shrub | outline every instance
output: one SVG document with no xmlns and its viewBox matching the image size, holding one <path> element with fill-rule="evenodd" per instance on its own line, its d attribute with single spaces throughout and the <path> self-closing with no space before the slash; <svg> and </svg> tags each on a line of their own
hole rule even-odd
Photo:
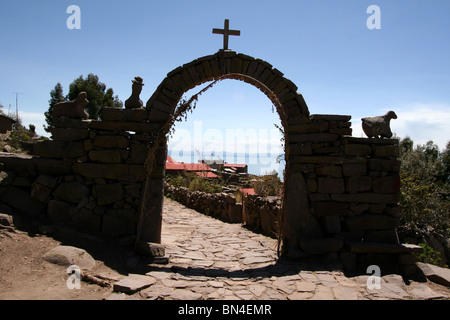
<svg viewBox="0 0 450 320">
<path fill-rule="evenodd" d="M 416 255 L 419 261 L 425 263 L 427 263 L 444 267 L 448 268 L 448 266 L 443 263 L 441 259 L 440 252 L 434 249 L 426 244 L 420 242 L 419 246 L 420 246 L 424 249 L 422 253 Z"/>
<path fill-rule="evenodd" d="M 252 186 L 257 194 L 264 197 L 267 196 L 279 196 L 283 186 L 283 184 L 277 176 L 276 174 L 268 174 L 270 175 L 265 175 L 256 180 L 256 181 L 252 183 Z"/>
</svg>

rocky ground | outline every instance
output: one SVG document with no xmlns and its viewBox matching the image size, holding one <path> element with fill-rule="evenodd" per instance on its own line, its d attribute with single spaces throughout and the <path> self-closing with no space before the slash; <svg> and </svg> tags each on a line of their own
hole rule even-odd
<svg viewBox="0 0 450 320">
<path fill-rule="evenodd" d="M 277 259 L 276 240 L 254 233 L 238 224 L 228 224 L 186 208 L 171 200 L 165 198 L 162 240 L 169 264 L 157 264 L 135 254 L 124 238 L 120 244 L 87 235 L 75 243 L 71 229 L 46 227 L 35 223 L 22 223 L 22 228 L 3 228 L 0 232 L 0 299 L 29 299 L 33 300 L 52 299 L 81 299 L 85 300 L 118 299 L 213 300 L 376 300 L 382 299 L 406 300 L 450 299 L 450 291 L 448 287 L 429 281 L 422 282 L 404 281 L 400 275 L 386 275 L 381 278 L 379 288 L 370 289 L 367 285 L 368 275 L 346 275 L 339 264 L 329 264 L 319 261 L 291 262 Z M 85 249 L 95 260 L 95 266 L 88 271 L 83 271 L 80 289 L 68 289 L 66 284 L 68 279 L 67 266 L 51 263 L 44 259 L 47 252 L 58 246 L 74 246 Z"/>
</svg>

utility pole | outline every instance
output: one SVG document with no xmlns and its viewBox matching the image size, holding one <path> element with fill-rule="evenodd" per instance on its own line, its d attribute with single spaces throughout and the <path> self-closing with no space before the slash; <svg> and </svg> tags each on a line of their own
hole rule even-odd
<svg viewBox="0 0 450 320">
<path fill-rule="evenodd" d="M 23 94 L 24 93 L 17 92 L 13 92 L 13 94 L 16 94 L 16 130 L 19 123 L 19 119 L 18 104 L 18 96 L 19 94 Z"/>
</svg>

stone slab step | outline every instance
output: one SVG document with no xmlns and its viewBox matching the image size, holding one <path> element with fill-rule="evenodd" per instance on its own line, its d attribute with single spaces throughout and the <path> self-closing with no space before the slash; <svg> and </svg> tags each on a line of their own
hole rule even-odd
<svg viewBox="0 0 450 320">
<path fill-rule="evenodd" d="M 148 276 L 136 274 L 129 274 L 129 276 L 122 279 L 114 284 L 113 289 L 114 292 L 120 292 L 130 294 L 134 293 L 138 291 L 149 287 L 155 283 L 156 279 Z"/>
<path fill-rule="evenodd" d="M 391 244 L 387 243 L 367 242 L 346 242 L 349 246 L 352 253 L 406 253 L 410 252 L 415 253 L 419 253 L 423 251 L 422 247 L 416 245 L 406 244 Z"/>
</svg>

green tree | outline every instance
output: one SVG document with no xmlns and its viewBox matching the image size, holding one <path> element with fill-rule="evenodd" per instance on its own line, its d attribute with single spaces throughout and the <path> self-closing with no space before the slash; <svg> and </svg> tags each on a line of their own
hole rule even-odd
<svg viewBox="0 0 450 320">
<path fill-rule="evenodd" d="M 440 155 L 441 161 L 443 168 L 443 172 L 442 181 L 445 183 L 447 191 L 450 191 L 450 141 L 448 141 L 445 148 Z"/>
<path fill-rule="evenodd" d="M 442 233 L 448 235 L 450 231 L 450 202 L 448 198 L 450 188 L 449 187 L 446 161 L 449 151 L 449 143 L 447 143 L 447 148 L 441 153 L 433 141 L 429 141 L 425 144 L 414 147 L 411 138 L 406 138 L 400 141 L 400 152 L 401 168 L 400 175 L 401 179 L 400 200 L 401 213 L 400 217 L 403 225 L 408 225 L 418 228 L 429 226 Z M 406 148 L 403 146 L 411 146 Z"/>
<path fill-rule="evenodd" d="M 98 76 L 91 73 L 84 79 L 82 75 L 76 79 L 71 83 L 69 87 L 68 100 L 75 100 L 79 93 L 85 91 L 87 94 L 87 99 L 89 100 L 89 104 L 87 106 L 87 111 L 89 114 L 89 118 L 93 119 L 97 119 L 101 118 L 101 109 L 103 106 L 108 107 L 112 107 L 121 108 L 124 104 L 119 100 L 118 96 L 114 96 L 114 91 L 110 88 L 106 90 L 106 85 L 100 81 Z"/>
<path fill-rule="evenodd" d="M 66 101 L 66 97 L 64 97 L 63 93 L 63 89 L 62 85 L 58 82 L 50 93 L 51 98 L 49 101 L 49 107 L 48 111 L 44 113 L 46 122 L 47 122 L 48 126 L 44 126 L 45 131 L 50 132 L 49 128 L 53 126 L 53 109 L 54 105 L 60 102 Z"/>
</svg>

